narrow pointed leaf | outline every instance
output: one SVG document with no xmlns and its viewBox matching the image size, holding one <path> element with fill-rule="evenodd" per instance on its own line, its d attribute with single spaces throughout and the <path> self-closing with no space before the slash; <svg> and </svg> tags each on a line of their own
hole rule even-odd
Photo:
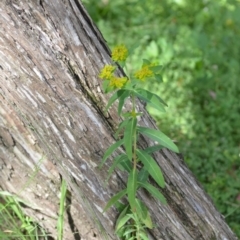
<svg viewBox="0 0 240 240">
<path fill-rule="evenodd" d="M 158 130 L 146 128 L 144 127 L 138 127 L 137 129 L 139 132 L 140 133 L 150 138 L 155 141 L 156 141 L 164 147 L 169 149 L 173 151 L 178 153 L 179 152 L 178 147 L 174 144 L 170 138 L 165 135 L 165 134 Z"/>
<path fill-rule="evenodd" d="M 117 210 L 119 212 L 123 211 L 124 207 L 125 209 L 125 204 L 121 203 L 123 202 L 118 201 L 116 202 L 115 202 L 114 206 Z"/>
<path fill-rule="evenodd" d="M 156 81 L 160 82 L 161 84 L 163 82 L 162 77 L 160 74 L 155 74 L 154 76 Z"/>
<path fill-rule="evenodd" d="M 109 81 L 108 80 L 104 80 L 102 85 L 103 87 L 104 93 L 107 93 L 108 91 Z"/>
<path fill-rule="evenodd" d="M 130 46 L 128 50 L 129 52 L 128 56 L 131 57 L 132 57 L 132 56 L 138 47 L 142 45 L 141 44 L 140 41 L 136 41 L 133 45 Z"/>
<path fill-rule="evenodd" d="M 136 207 L 138 216 L 143 220 L 147 217 L 147 210 L 148 212 L 147 208 L 143 203 L 143 202 L 138 199 L 136 199 Z"/>
<path fill-rule="evenodd" d="M 144 222 L 146 226 L 150 229 L 154 228 L 153 227 L 153 225 L 151 217 L 149 211 L 147 212 L 147 216 Z"/>
<path fill-rule="evenodd" d="M 154 94 L 146 90 L 142 89 L 138 89 L 135 91 L 135 95 L 147 103 L 147 105 L 152 107 L 160 111 L 161 112 L 166 112 L 164 105 L 166 105 L 161 98 Z"/>
<path fill-rule="evenodd" d="M 130 173 L 132 169 L 132 165 L 128 158 L 126 159 L 125 159 L 119 163 L 118 168 L 123 171 L 125 170 L 126 171 L 129 173 Z"/>
<path fill-rule="evenodd" d="M 119 98 L 121 97 L 121 95 L 126 91 L 121 89 L 119 90 L 112 95 L 112 96 L 109 100 L 107 105 L 105 111 L 109 111 L 108 110 L 113 103 Z"/>
<path fill-rule="evenodd" d="M 143 182 L 139 183 L 140 186 L 144 188 L 153 196 L 158 199 L 161 203 L 166 204 L 167 202 L 165 198 L 161 192 L 156 188 L 150 184 L 148 183 L 141 183 Z"/>
<path fill-rule="evenodd" d="M 134 235 L 133 237 L 132 237 L 129 239 L 127 240 L 135 240 L 136 239 Z"/>
<path fill-rule="evenodd" d="M 104 155 L 100 165 L 99 167 L 101 168 L 109 156 L 119 147 L 124 143 L 124 140 L 122 139 L 118 141 L 109 147 L 106 151 Z"/>
<path fill-rule="evenodd" d="M 139 235 L 141 238 L 141 240 L 149 240 L 148 236 L 143 232 L 140 232 Z"/>
<path fill-rule="evenodd" d="M 149 174 L 148 170 L 144 167 L 141 167 L 143 168 L 139 171 L 137 181 L 140 182 L 144 182 L 142 183 L 147 182 L 149 175 Z"/>
<path fill-rule="evenodd" d="M 124 196 L 127 194 L 127 189 L 125 189 L 121 191 L 112 197 L 108 202 L 103 210 L 103 212 L 104 212 L 113 205 Z"/>
<path fill-rule="evenodd" d="M 149 147 L 143 150 L 147 153 L 150 154 L 152 154 L 154 152 L 161 150 L 163 147 L 162 145 L 156 145 Z"/>
<path fill-rule="evenodd" d="M 147 90 L 143 89 L 138 89 L 134 91 L 139 95 L 140 99 L 141 98 L 147 102 L 155 101 L 156 103 L 160 103 L 166 106 L 168 105 L 157 95 Z"/>
<path fill-rule="evenodd" d="M 122 217 L 126 215 L 129 209 L 129 205 L 125 205 L 124 209 L 123 209 L 118 217 L 117 221 L 116 222 L 116 226 L 117 226 Z"/>
<path fill-rule="evenodd" d="M 156 74 L 160 72 L 161 70 L 162 72 L 163 66 L 162 65 L 158 65 L 156 66 L 151 66 L 150 69 Z"/>
<path fill-rule="evenodd" d="M 126 119 L 120 123 L 116 132 L 114 135 L 115 138 L 118 138 L 119 134 L 119 133 L 127 124 L 129 120 L 130 119 Z"/>
<path fill-rule="evenodd" d="M 137 230 L 134 228 L 131 228 L 127 229 L 125 232 L 124 230 L 123 236 L 125 236 L 125 238 L 129 239 L 129 238 L 131 235 L 131 233 L 135 232 Z M 128 237 L 128 238 L 127 238 L 127 237 Z"/>
<path fill-rule="evenodd" d="M 118 156 L 113 160 L 112 166 L 111 166 L 108 171 L 108 175 L 106 181 L 106 183 L 109 179 L 114 170 L 121 162 L 122 161 L 127 160 L 128 158 L 126 154 L 122 154 Z"/>
<path fill-rule="evenodd" d="M 127 154 L 130 161 L 132 160 L 132 151 L 133 143 L 133 139 L 135 135 L 137 120 L 136 118 L 131 118 L 125 128 L 124 135 L 124 146 Z"/>
<path fill-rule="evenodd" d="M 131 91 L 127 90 L 124 90 L 124 92 L 119 98 L 118 110 L 118 114 L 119 116 L 121 115 L 123 106 L 127 97 L 129 97 L 131 95 Z"/>
<path fill-rule="evenodd" d="M 128 200 L 132 210 L 134 212 L 136 207 L 136 203 L 135 199 L 137 187 L 137 174 L 136 169 L 132 169 L 132 171 L 129 175 L 127 184 L 127 188 Z"/>
<path fill-rule="evenodd" d="M 144 165 L 144 166 L 151 176 L 156 182 L 159 186 L 163 188 L 165 185 L 164 179 L 161 171 L 158 165 L 152 157 L 148 154 L 141 150 L 137 149 L 137 155 L 140 160 L 141 160 Z"/>
<path fill-rule="evenodd" d="M 152 221 L 150 215 L 146 206 L 143 202 L 138 199 L 136 199 L 136 206 L 138 215 L 141 219 L 141 220 L 145 225 L 147 227 L 150 229 L 154 228 L 153 227 Z"/>
<path fill-rule="evenodd" d="M 124 216 L 119 220 L 119 222 L 116 226 L 116 230 L 114 231 L 118 232 L 131 218 L 131 216 L 132 215 L 128 214 Z"/>
<path fill-rule="evenodd" d="M 145 59 L 143 59 L 143 63 L 142 66 L 151 64 L 151 62 L 149 60 Z"/>
</svg>

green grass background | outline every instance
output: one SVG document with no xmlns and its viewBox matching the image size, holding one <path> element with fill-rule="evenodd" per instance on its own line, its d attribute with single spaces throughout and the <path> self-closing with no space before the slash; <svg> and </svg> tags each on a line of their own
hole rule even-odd
<svg viewBox="0 0 240 240">
<path fill-rule="evenodd" d="M 131 68 L 138 68 L 142 65 L 140 59 L 145 58 L 163 65 L 163 84 L 147 86 L 158 93 L 169 105 L 167 113 L 160 115 L 152 112 L 161 130 L 173 139 L 177 140 L 177 144 L 184 156 L 187 164 L 212 198 L 219 211 L 225 216 L 228 223 L 235 233 L 240 237 L 240 26 L 240 1 L 233 0 L 104 0 L 83 0 L 84 4 L 92 18 L 98 26 L 110 47 L 123 43 L 132 49 L 137 43 L 138 47 L 131 58 Z"/>
</svg>

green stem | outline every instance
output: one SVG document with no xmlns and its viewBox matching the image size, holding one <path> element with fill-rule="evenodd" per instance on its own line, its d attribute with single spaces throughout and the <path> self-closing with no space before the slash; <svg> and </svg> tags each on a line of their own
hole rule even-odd
<svg viewBox="0 0 240 240">
<path fill-rule="evenodd" d="M 133 168 L 136 169 L 137 165 L 136 148 L 137 150 L 137 143 L 136 128 L 135 130 L 133 140 L 134 141 L 133 144 Z M 131 96 L 132 100 L 132 112 L 135 113 L 136 113 L 136 109 L 135 104 L 136 104 L 135 101 L 136 103 L 135 96 L 133 95 Z M 136 118 L 136 114 L 134 117 Z"/>
</svg>

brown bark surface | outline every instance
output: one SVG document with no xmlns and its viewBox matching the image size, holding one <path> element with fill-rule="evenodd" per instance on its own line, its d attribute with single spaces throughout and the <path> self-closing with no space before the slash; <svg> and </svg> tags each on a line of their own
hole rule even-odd
<svg viewBox="0 0 240 240">
<path fill-rule="evenodd" d="M 104 113 L 104 107 L 107 102 L 108 96 L 103 95 L 98 77 L 99 71 L 105 63 L 110 63 L 109 51 L 101 35 L 94 25 L 81 4 L 78 0 L 24 0 L 20 1 L 0 0 L 0 187 L 5 190 L 18 195 L 26 201 L 31 203 L 31 207 L 26 208 L 26 212 L 37 220 L 55 238 L 61 176 L 68 181 L 68 188 L 71 193 L 68 198 L 70 206 L 67 211 L 65 219 L 64 239 L 115 239 L 113 228 L 117 213 L 113 208 L 103 215 L 101 212 L 109 198 L 126 183 L 124 174 L 116 172 L 110 180 L 108 185 L 104 188 L 104 182 L 107 175 L 107 163 L 101 171 L 97 167 L 105 150 L 114 142 L 112 135 L 118 120 L 114 106 L 108 113 Z M 149 207 L 156 226 L 149 234 L 149 239 L 180 240 L 233 240 L 237 238 L 228 227 L 223 218 L 217 211 L 209 198 L 179 157 L 166 149 L 154 155 L 156 160 L 162 168 L 166 181 L 167 186 L 163 192 L 168 201 L 168 205 L 162 205 L 142 192 L 140 195 Z M 153 120 L 146 114 L 142 119 L 141 125 L 155 127 Z M 142 139 L 141 145 L 149 144 L 147 140 Z M 140 104 L 140 110 L 145 111 Z"/>
</svg>

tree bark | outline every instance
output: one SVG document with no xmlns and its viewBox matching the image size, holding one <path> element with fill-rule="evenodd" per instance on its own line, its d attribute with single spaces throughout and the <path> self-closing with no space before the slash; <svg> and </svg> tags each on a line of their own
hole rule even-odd
<svg viewBox="0 0 240 240">
<path fill-rule="evenodd" d="M 33 217 L 55 238 L 61 176 L 68 182 L 70 208 L 66 212 L 65 220 L 64 239 L 117 239 L 114 233 L 113 226 L 118 213 L 114 208 L 103 214 L 102 210 L 110 197 L 125 185 L 125 175 L 116 171 L 105 188 L 104 184 L 108 163 L 100 171 L 97 167 L 105 150 L 114 142 L 113 133 L 118 121 L 115 105 L 107 114 L 103 111 L 109 97 L 102 93 L 101 82 L 98 78 L 99 71 L 106 63 L 110 63 L 109 50 L 103 38 L 78 0 L 33 0 L 1 0 L 0 5 L 0 141 L 0 188 L 15 194 L 31 204 L 31 207 L 26 207 L 26 212 Z M 232 240 L 237 239 L 214 206 L 211 200 L 197 182 L 180 157 L 166 149 L 154 155 L 163 171 L 167 187 L 162 191 L 169 203 L 164 206 L 150 197 L 144 191 L 139 194 L 151 210 L 151 214 L 156 226 L 149 234 L 149 239 L 180 240 L 192 239 L 207 240 Z M 147 112 L 141 120 L 141 124 L 153 128 L 157 127 Z M 144 137 L 140 143 L 144 146 L 150 144 Z M 145 113 L 144 107 L 138 103 L 139 109 Z"/>
</svg>

